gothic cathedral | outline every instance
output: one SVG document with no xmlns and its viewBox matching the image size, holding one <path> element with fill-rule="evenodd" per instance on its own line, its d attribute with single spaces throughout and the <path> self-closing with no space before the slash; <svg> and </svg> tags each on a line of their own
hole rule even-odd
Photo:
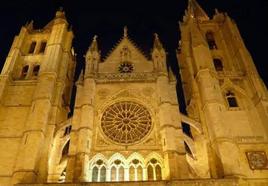
<svg viewBox="0 0 268 186">
<path fill-rule="evenodd" d="M 180 113 L 176 88 L 177 80 L 171 69 L 167 68 L 166 52 L 160 40 L 160 36 L 155 34 L 150 58 L 144 54 L 131 40 L 126 27 L 118 43 L 106 58 L 101 57 L 98 47 L 98 37 L 94 37 L 85 56 L 85 67 L 74 85 L 74 73 L 76 65 L 76 56 L 72 47 L 73 33 L 68 24 L 63 11 L 57 11 L 54 19 L 41 29 L 34 29 L 32 22 L 24 26 L 15 38 L 0 75 L 0 186 L 58 186 L 62 185 L 75 186 L 127 185 L 168 186 L 268 186 L 268 92 L 256 69 L 251 56 L 245 46 L 235 23 L 227 14 L 216 11 L 213 18 L 209 18 L 205 12 L 195 0 L 189 0 L 188 6 L 180 26 L 181 39 L 178 43 L 177 57 L 185 99 L 187 114 Z M 72 117 L 69 108 L 73 86 L 77 86 Z M 190 129 L 186 135 L 181 126 L 186 126 Z"/>
</svg>

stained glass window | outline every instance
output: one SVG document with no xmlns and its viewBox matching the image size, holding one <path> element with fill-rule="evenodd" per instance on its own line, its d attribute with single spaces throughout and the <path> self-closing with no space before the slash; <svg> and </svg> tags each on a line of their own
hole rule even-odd
<svg viewBox="0 0 268 186">
<path fill-rule="evenodd" d="M 136 142 L 142 139 L 150 131 L 152 124 L 150 113 L 148 111 L 145 107 L 137 103 L 126 101 L 122 102 L 116 103 L 106 109 L 103 114 L 101 121 L 101 125 L 102 129 L 106 136 L 107 136 L 112 140 L 119 143 L 124 144 L 128 144 Z"/>
</svg>

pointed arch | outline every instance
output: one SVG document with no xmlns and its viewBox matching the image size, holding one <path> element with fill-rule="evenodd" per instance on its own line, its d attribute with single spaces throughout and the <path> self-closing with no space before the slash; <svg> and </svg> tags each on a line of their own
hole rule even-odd
<svg viewBox="0 0 268 186">
<path fill-rule="evenodd" d="M 156 176 L 156 180 L 162 180 L 162 170 L 160 166 L 158 165 L 157 164 L 155 168 Z"/>
<path fill-rule="evenodd" d="M 143 179 L 143 169 L 141 165 L 140 164 L 137 168 L 137 181 L 142 181 Z"/>
<path fill-rule="evenodd" d="M 116 173 L 117 171 L 115 166 L 114 165 L 111 169 L 111 181 L 117 181 L 116 176 L 117 174 Z"/>
<path fill-rule="evenodd" d="M 245 108 L 246 105 L 250 105 L 253 106 L 253 104 L 251 98 L 247 95 L 246 91 L 237 85 L 233 83 L 230 79 L 226 79 L 221 87 L 222 93 L 226 103 L 226 107 L 227 106 L 233 110 L 234 109 L 241 109 Z M 232 104 L 234 104 L 234 107 L 232 107 Z"/>
<path fill-rule="evenodd" d="M 246 93 L 245 90 L 244 90 L 240 87 L 236 85 L 228 78 L 227 80 L 226 78 L 222 86 L 221 87 L 222 92 L 224 92 L 224 93 L 228 91 L 229 90 L 233 90 L 233 91 L 238 93 L 247 98 L 249 98 Z"/>
<path fill-rule="evenodd" d="M 104 166 L 102 166 L 100 170 L 100 182 L 105 182 L 106 180 L 106 167 Z"/>
<path fill-rule="evenodd" d="M 91 160 L 89 162 L 89 167 L 91 167 L 97 162 L 95 161 L 101 160 L 105 163 L 103 164 L 106 165 L 108 164 L 108 162 L 106 158 L 103 154 L 99 153 L 97 154 L 91 158 Z"/>
<path fill-rule="evenodd" d="M 152 153 L 146 158 L 147 174 L 148 180 L 158 180 L 161 176 L 161 180 L 162 178 L 163 160 L 164 159 L 157 153 L 154 152 Z M 162 175 L 157 175 L 157 174 L 161 174 Z M 157 171 L 159 172 L 156 172 Z"/>
<path fill-rule="evenodd" d="M 120 166 L 118 172 L 118 181 L 124 181 L 125 179 L 125 170 L 123 166 Z"/>
<path fill-rule="evenodd" d="M 115 162 L 113 161 L 120 160 L 123 164 L 125 167 L 126 163 L 127 165 L 125 157 L 121 154 L 120 153 L 116 153 L 112 155 L 108 161 L 109 162 L 107 162 L 109 167 L 113 165 L 112 164 Z"/>
<path fill-rule="evenodd" d="M 148 164 L 150 160 L 154 158 L 162 165 L 163 165 L 163 159 L 158 153 L 154 152 L 150 153 L 146 158 L 145 160 L 146 166 Z"/>
<path fill-rule="evenodd" d="M 98 169 L 95 165 L 92 170 L 92 182 L 97 182 L 98 180 Z"/>
<path fill-rule="evenodd" d="M 92 182 L 96 181 L 100 182 L 101 181 L 106 181 L 107 178 L 106 178 L 108 166 L 107 165 L 107 160 L 103 154 L 99 153 L 97 154 L 91 158 L 92 159 L 88 162 L 87 166 L 89 170 L 88 174 L 89 178 L 89 180 L 94 181 Z M 94 177 L 96 172 L 97 172 L 97 176 L 95 177 Z"/>
<path fill-rule="evenodd" d="M 148 180 L 150 181 L 154 180 L 154 175 L 153 166 L 152 165 L 148 165 L 147 170 Z"/>
<path fill-rule="evenodd" d="M 130 164 L 132 160 L 137 159 L 144 165 L 145 165 L 145 161 L 143 156 L 140 154 L 136 152 L 133 153 L 128 157 L 126 161 L 128 165 L 129 164 Z"/>
<path fill-rule="evenodd" d="M 135 170 L 134 166 L 130 166 L 129 171 L 129 181 L 135 181 Z"/>
</svg>

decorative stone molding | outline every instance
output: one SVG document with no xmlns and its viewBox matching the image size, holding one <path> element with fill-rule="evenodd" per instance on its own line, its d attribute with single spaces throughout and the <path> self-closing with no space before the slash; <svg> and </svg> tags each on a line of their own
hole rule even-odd
<svg viewBox="0 0 268 186">
<path fill-rule="evenodd" d="M 151 73 L 141 72 L 139 73 L 98 73 L 95 78 L 97 83 L 103 83 L 120 82 L 151 82 L 156 81 L 157 76 L 155 73 Z"/>
</svg>

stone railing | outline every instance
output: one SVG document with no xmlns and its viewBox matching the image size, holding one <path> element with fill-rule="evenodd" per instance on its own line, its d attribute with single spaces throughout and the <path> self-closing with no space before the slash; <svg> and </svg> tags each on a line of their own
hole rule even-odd
<svg viewBox="0 0 268 186">
<path fill-rule="evenodd" d="M 139 73 L 98 73 L 95 78 L 96 78 L 97 82 L 105 83 L 106 82 L 117 82 L 134 81 L 155 81 L 156 79 L 156 75 L 153 73 L 148 73 L 143 72 Z"/>
</svg>

